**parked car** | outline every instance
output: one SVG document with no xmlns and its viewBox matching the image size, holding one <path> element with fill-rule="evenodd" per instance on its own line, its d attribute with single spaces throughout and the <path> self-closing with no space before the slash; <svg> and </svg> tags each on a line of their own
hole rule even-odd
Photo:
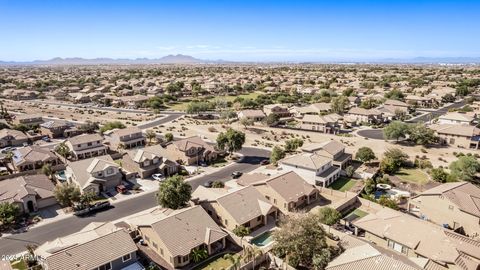
<svg viewBox="0 0 480 270">
<path fill-rule="evenodd" d="M 127 188 L 123 185 L 118 185 L 117 187 L 116 185 L 116 190 L 118 193 L 125 194 L 127 192 Z"/>
<path fill-rule="evenodd" d="M 236 179 L 242 176 L 243 173 L 238 171 L 236 171 L 232 173 L 233 180 L 234 179 Z"/>
<path fill-rule="evenodd" d="M 213 184 L 213 181 L 208 181 L 202 185 L 207 188 L 211 188 Z"/>
<path fill-rule="evenodd" d="M 152 176 L 153 179 L 158 181 L 162 181 L 166 178 L 162 175 L 164 174 L 158 173 L 154 174 Z"/>
<path fill-rule="evenodd" d="M 42 140 L 46 142 L 51 142 L 51 139 L 47 136 L 43 137 L 42 136 Z"/>
<path fill-rule="evenodd" d="M 9 152 L 13 151 L 17 148 L 13 147 L 4 147 L 6 148 L 2 148 L 0 151 L 0 153 L 5 154 Z"/>
<path fill-rule="evenodd" d="M 267 159 L 265 159 L 261 161 L 260 164 L 261 165 L 266 165 L 270 164 L 270 161 Z"/>
</svg>

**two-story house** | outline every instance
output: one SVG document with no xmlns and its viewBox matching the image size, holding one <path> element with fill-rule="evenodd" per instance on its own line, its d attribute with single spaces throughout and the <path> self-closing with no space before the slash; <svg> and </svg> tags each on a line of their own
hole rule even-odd
<svg viewBox="0 0 480 270">
<path fill-rule="evenodd" d="M 308 183 L 300 176 L 296 173 L 291 171 L 270 178 L 266 180 L 256 182 L 251 185 L 264 195 L 267 200 L 274 205 L 284 214 L 297 211 L 314 202 L 316 202 L 319 197 L 319 191 L 315 186 Z"/>
<path fill-rule="evenodd" d="M 21 114 L 19 115 L 15 115 L 13 122 L 14 124 L 18 125 L 33 126 L 37 126 L 44 122 L 41 115 Z"/>
<path fill-rule="evenodd" d="M 213 146 L 209 144 L 204 141 L 198 136 L 191 137 L 172 142 L 165 147 L 166 151 L 166 157 L 171 160 L 178 162 L 185 165 L 197 165 L 203 162 L 207 163 L 213 161 L 218 157 L 218 153 Z"/>
<path fill-rule="evenodd" d="M 19 146 L 21 146 L 28 143 L 29 140 L 27 135 L 20 131 L 11 129 L 4 129 L 0 130 L 0 147 Z"/>
<path fill-rule="evenodd" d="M 295 155 L 287 157 L 283 159 L 278 162 L 280 168 L 286 171 L 293 171 L 299 175 L 309 183 L 315 185 L 324 187 L 328 186 L 340 177 L 341 168 L 333 165 L 333 160 L 324 156 L 319 155 L 315 153 L 303 153 Z"/>
<path fill-rule="evenodd" d="M 73 160 L 78 160 L 97 156 L 101 155 L 105 155 L 107 152 L 107 147 L 103 143 L 103 137 L 98 134 L 83 134 L 67 139 L 66 144 L 70 151 L 70 155 Z"/>
<path fill-rule="evenodd" d="M 41 245 L 34 251 L 35 255 L 42 258 L 39 262 L 43 269 L 54 270 L 79 269 L 111 270 L 132 269 L 144 269 L 137 261 L 137 247 L 133 240 L 125 229 L 117 227 L 113 224 L 109 222 L 93 222 L 77 232 L 45 243 Z"/>
<path fill-rule="evenodd" d="M 142 237 L 150 252 L 144 252 L 149 255 L 152 251 L 156 256 L 152 256 L 150 259 L 160 265 L 165 269 L 191 269 L 187 265 L 193 262 L 192 250 L 205 250 L 209 256 L 222 252 L 227 247 L 226 239 L 228 234 L 219 227 L 205 211 L 201 206 L 195 206 L 177 210 L 165 209 L 156 209 L 150 212 L 133 217 L 127 221 L 134 229 Z M 161 259 L 156 258 L 158 255 Z"/>
<path fill-rule="evenodd" d="M 480 188 L 468 182 L 454 182 L 452 183 L 446 183 L 425 191 L 420 194 L 413 197 L 409 200 L 409 212 L 421 218 L 432 222 L 440 226 L 447 226 L 452 229 L 466 234 L 468 236 L 480 238 Z"/>
<path fill-rule="evenodd" d="M 475 118 L 464 113 L 454 112 L 449 112 L 445 114 L 438 117 L 438 123 L 441 124 L 464 125 L 471 125 Z"/>
<path fill-rule="evenodd" d="M 273 114 L 279 117 L 280 118 L 285 117 L 289 117 L 291 114 L 287 107 L 287 106 L 280 104 L 267 104 L 269 105 L 264 105 L 263 110 L 263 111 L 267 116 L 271 114 Z"/>
<path fill-rule="evenodd" d="M 20 172 L 25 171 L 41 169 L 44 165 L 48 164 L 54 166 L 61 164 L 61 160 L 52 150 L 38 146 L 26 146 L 13 151 L 12 162 L 13 167 L 14 166 L 15 170 Z"/>
<path fill-rule="evenodd" d="M 278 209 L 270 202 L 257 190 L 252 186 L 248 186 L 243 188 L 230 190 L 222 189 L 207 188 L 200 186 L 192 193 L 192 200 L 197 204 L 201 205 L 214 220 L 230 231 L 232 231 L 237 227 L 242 225 L 247 228 L 250 228 L 252 232 L 269 224 L 274 224 L 278 217 Z"/>
<path fill-rule="evenodd" d="M 40 125 L 40 129 L 42 134 L 51 138 L 67 137 L 69 136 L 65 136 L 65 131 L 71 129 L 72 125 L 65 121 L 53 120 L 52 121 L 48 121 L 41 124 Z"/>
<path fill-rule="evenodd" d="M 120 166 L 116 163 L 113 160 L 109 155 L 105 155 L 92 158 L 71 162 L 66 166 L 65 174 L 68 181 L 77 185 L 82 192 L 91 192 L 95 194 L 99 194 L 102 192 L 113 189 L 121 183 L 123 176 L 120 170 Z"/>
<path fill-rule="evenodd" d="M 299 120 L 300 124 L 299 128 L 304 130 L 315 131 L 326 133 L 336 134 L 340 130 L 340 126 L 339 121 L 341 118 L 341 116 L 337 114 L 331 114 L 322 116 L 318 114 L 306 114 Z"/>
<path fill-rule="evenodd" d="M 167 150 L 160 145 L 153 145 L 141 149 L 131 150 L 126 152 L 122 157 L 122 168 L 130 173 L 136 173 L 139 177 L 143 178 L 147 178 L 156 173 L 161 173 L 165 176 L 173 175 L 177 173 L 180 167 L 178 163 L 172 160 L 168 159 L 168 154 Z"/>
<path fill-rule="evenodd" d="M 469 149 L 480 149 L 480 129 L 475 126 L 468 125 L 446 124 L 436 124 L 429 127 L 433 129 L 438 137 L 441 144 L 449 145 Z"/>
<path fill-rule="evenodd" d="M 333 140 L 324 142 L 320 143 L 313 143 L 305 145 L 301 148 L 303 152 L 309 153 L 313 153 L 333 160 L 332 165 L 339 167 L 344 170 L 351 162 L 352 158 L 352 154 L 345 152 L 345 146 L 340 142 Z"/>
<path fill-rule="evenodd" d="M 112 149 L 117 150 L 128 149 L 145 145 L 146 141 L 141 129 L 137 127 L 129 127 L 127 128 L 114 130 L 110 136 L 110 144 Z"/>
<path fill-rule="evenodd" d="M 363 123 L 380 123 L 384 121 L 382 113 L 377 109 L 366 109 L 359 107 L 353 107 L 345 114 L 344 119 L 347 122 L 357 125 Z"/>
</svg>

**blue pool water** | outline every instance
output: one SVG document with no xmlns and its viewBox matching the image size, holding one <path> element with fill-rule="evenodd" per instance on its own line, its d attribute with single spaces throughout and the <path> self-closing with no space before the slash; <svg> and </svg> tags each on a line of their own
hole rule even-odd
<svg viewBox="0 0 480 270">
<path fill-rule="evenodd" d="M 273 237 L 271 231 L 268 231 L 251 240 L 251 243 L 257 246 L 265 246 L 272 242 L 273 241 Z"/>
</svg>

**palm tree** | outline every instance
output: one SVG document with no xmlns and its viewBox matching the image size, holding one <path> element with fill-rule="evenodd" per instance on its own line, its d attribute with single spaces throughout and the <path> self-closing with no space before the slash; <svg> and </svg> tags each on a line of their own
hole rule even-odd
<svg viewBox="0 0 480 270">
<path fill-rule="evenodd" d="M 237 255 L 233 254 L 225 254 L 223 258 L 226 260 L 229 260 L 232 264 L 230 268 L 231 269 L 236 270 L 240 268 L 241 262 L 242 257 L 238 254 Z"/>
<path fill-rule="evenodd" d="M 53 172 L 52 168 L 50 164 L 47 163 L 43 165 L 41 169 L 44 174 L 50 179 L 52 178 Z"/>
<path fill-rule="evenodd" d="M 61 142 L 55 149 L 55 151 L 61 156 L 65 158 L 69 155 L 70 151 L 68 147 L 65 143 L 66 142 Z"/>
<path fill-rule="evenodd" d="M 196 263 L 201 261 L 207 258 L 208 257 L 208 253 L 206 249 L 196 248 L 192 250 L 191 253 L 192 260 Z"/>
</svg>

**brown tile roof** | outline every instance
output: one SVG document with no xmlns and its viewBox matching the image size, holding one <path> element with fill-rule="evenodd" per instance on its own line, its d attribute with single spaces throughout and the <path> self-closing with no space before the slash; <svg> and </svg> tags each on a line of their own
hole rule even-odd
<svg viewBox="0 0 480 270">
<path fill-rule="evenodd" d="M 51 150 L 37 146 L 26 146 L 28 147 L 23 147 L 13 151 L 13 155 L 12 160 L 15 165 L 21 165 L 24 163 L 34 163 L 38 161 L 46 162 L 49 161 L 59 159 Z"/>
<path fill-rule="evenodd" d="M 82 134 L 68 139 L 67 142 L 69 142 L 73 145 L 88 143 L 88 142 L 103 141 L 103 137 L 99 134 L 95 133 L 96 134 Z"/>
<path fill-rule="evenodd" d="M 47 265 L 49 270 L 63 270 L 67 269 L 86 270 L 91 270 L 126 255 L 136 251 L 137 247 L 128 233 L 125 229 L 118 228 L 110 223 L 91 223 L 79 232 L 55 240 L 51 242 L 47 242 L 39 247 L 34 253 L 41 256 L 45 259 L 44 263 Z"/>
<path fill-rule="evenodd" d="M 48 177 L 42 174 L 36 175 L 28 175 L 2 180 L 0 182 L 0 202 L 18 202 L 22 200 L 26 195 L 34 195 L 40 198 L 46 198 L 53 197 L 53 192 L 54 186 L 52 182 L 48 178 Z"/>
<path fill-rule="evenodd" d="M 431 125 L 430 127 L 438 133 L 440 134 L 455 135 L 459 136 L 470 137 L 480 135 L 480 129 L 474 126 L 466 125 L 444 124 L 439 124 L 437 125 Z"/>
<path fill-rule="evenodd" d="M 206 149 L 206 150 L 215 151 L 213 147 L 204 141 L 198 136 L 194 136 L 180 140 L 172 142 L 180 151 L 184 152 L 191 148 L 192 147 L 202 147 Z"/>
<path fill-rule="evenodd" d="M 301 154 L 293 155 L 280 160 L 280 163 L 292 166 L 296 166 L 309 169 L 312 170 L 316 170 L 327 164 L 332 161 L 331 160 L 331 159 L 312 153 L 303 153 Z"/>
<path fill-rule="evenodd" d="M 273 177 L 263 182 L 279 194 L 282 198 L 288 202 L 296 201 L 300 198 L 304 196 L 308 196 L 314 193 L 317 189 L 313 185 L 309 184 L 301 177 L 295 172 L 292 171 Z M 260 183 L 258 184 L 254 184 L 254 186 L 262 184 Z"/>
</svg>

